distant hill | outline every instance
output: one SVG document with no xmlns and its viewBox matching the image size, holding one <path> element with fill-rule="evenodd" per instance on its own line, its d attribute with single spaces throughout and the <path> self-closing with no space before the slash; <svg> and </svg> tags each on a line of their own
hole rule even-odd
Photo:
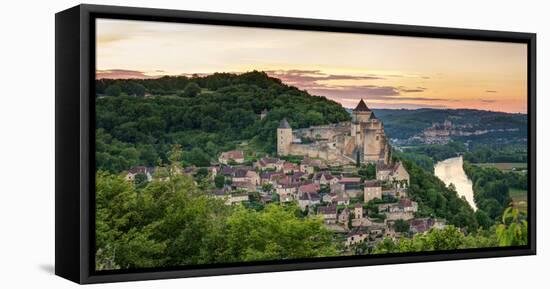
<svg viewBox="0 0 550 289">
<path fill-rule="evenodd" d="M 510 130 L 503 132 L 496 132 L 482 136 L 470 137 L 480 139 L 488 137 L 492 138 L 499 137 L 508 137 L 521 139 L 527 137 L 527 114 L 516 114 L 478 110 L 468 109 L 418 109 L 414 110 L 398 109 L 374 109 L 375 115 L 383 121 L 386 132 L 391 138 L 405 139 L 419 133 L 426 128 L 430 127 L 434 123 L 442 123 L 446 120 L 450 121 L 456 126 L 462 126 L 461 130 L 465 131 L 486 130 Z"/>
</svg>

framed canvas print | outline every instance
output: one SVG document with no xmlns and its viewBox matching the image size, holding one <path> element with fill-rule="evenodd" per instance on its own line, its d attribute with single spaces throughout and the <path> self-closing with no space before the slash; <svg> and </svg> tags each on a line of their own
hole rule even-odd
<svg viewBox="0 0 550 289">
<path fill-rule="evenodd" d="M 90 283 L 401 263 L 525 255 L 535 254 L 536 235 L 535 140 L 535 34 L 260 16 L 106 6 L 82 5 L 56 13 L 56 274 L 79 283 Z"/>
</svg>

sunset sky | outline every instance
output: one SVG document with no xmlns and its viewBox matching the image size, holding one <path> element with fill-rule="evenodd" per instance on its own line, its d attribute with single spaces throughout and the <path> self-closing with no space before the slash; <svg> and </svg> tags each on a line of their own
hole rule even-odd
<svg viewBox="0 0 550 289">
<path fill-rule="evenodd" d="M 523 44 L 372 35 L 221 26 L 99 19 L 97 23 L 97 78 L 150 78 L 169 75 L 207 74 L 217 72 L 230 72 L 239 73 L 255 70 L 265 71 L 270 75 L 281 79 L 287 84 L 296 86 L 316 95 L 322 95 L 339 102 L 345 107 L 354 107 L 360 98 L 364 98 L 368 106 L 374 108 L 470 108 L 525 113 L 527 109 L 527 46 Z"/>
</svg>

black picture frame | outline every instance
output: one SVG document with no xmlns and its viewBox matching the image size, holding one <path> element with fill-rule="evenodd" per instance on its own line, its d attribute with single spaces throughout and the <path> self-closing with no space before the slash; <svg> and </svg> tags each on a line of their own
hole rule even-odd
<svg viewBox="0 0 550 289">
<path fill-rule="evenodd" d="M 94 5 L 83 4 L 57 13 L 55 17 L 55 107 L 56 139 L 55 152 L 56 158 L 55 229 L 55 274 L 78 283 L 93 283 L 186 277 L 311 269 L 391 264 L 526 255 L 536 255 L 536 33 L 524 33 L 387 24 L 247 15 Z M 529 241 L 528 246 L 414 253 L 325 258 L 301 260 L 260 262 L 135 270 L 122 270 L 102 272 L 95 272 L 94 259 L 95 221 L 94 217 L 95 177 L 94 91 L 95 71 L 95 18 L 130 19 L 136 20 L 292 29 L 316 31 L 346 32 L 387 35 L 525 43 L 528 47 L 528 123 L 529 127 L 528 150 L 528 225 Z"/>
</svg>

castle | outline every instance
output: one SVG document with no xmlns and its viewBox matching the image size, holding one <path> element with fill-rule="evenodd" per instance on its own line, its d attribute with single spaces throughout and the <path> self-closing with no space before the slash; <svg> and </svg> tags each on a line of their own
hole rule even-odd
<svg viewBox="0 0 550 289">
<path fill-rule="evenodd" d="M 383 124 L 366 105 L 362 98 L 352 113 L 352 121 L 293 130 L 286 119 L 281 120 L 280 124 L 277 130 L 277 151 L 280 156 L 291 155 L 299 155 L 323 159 L 330 163 L 336 164 L 365 163 L 373 163 L 390 164 L 391 150 L 384 132 Z"/>
</svg>

